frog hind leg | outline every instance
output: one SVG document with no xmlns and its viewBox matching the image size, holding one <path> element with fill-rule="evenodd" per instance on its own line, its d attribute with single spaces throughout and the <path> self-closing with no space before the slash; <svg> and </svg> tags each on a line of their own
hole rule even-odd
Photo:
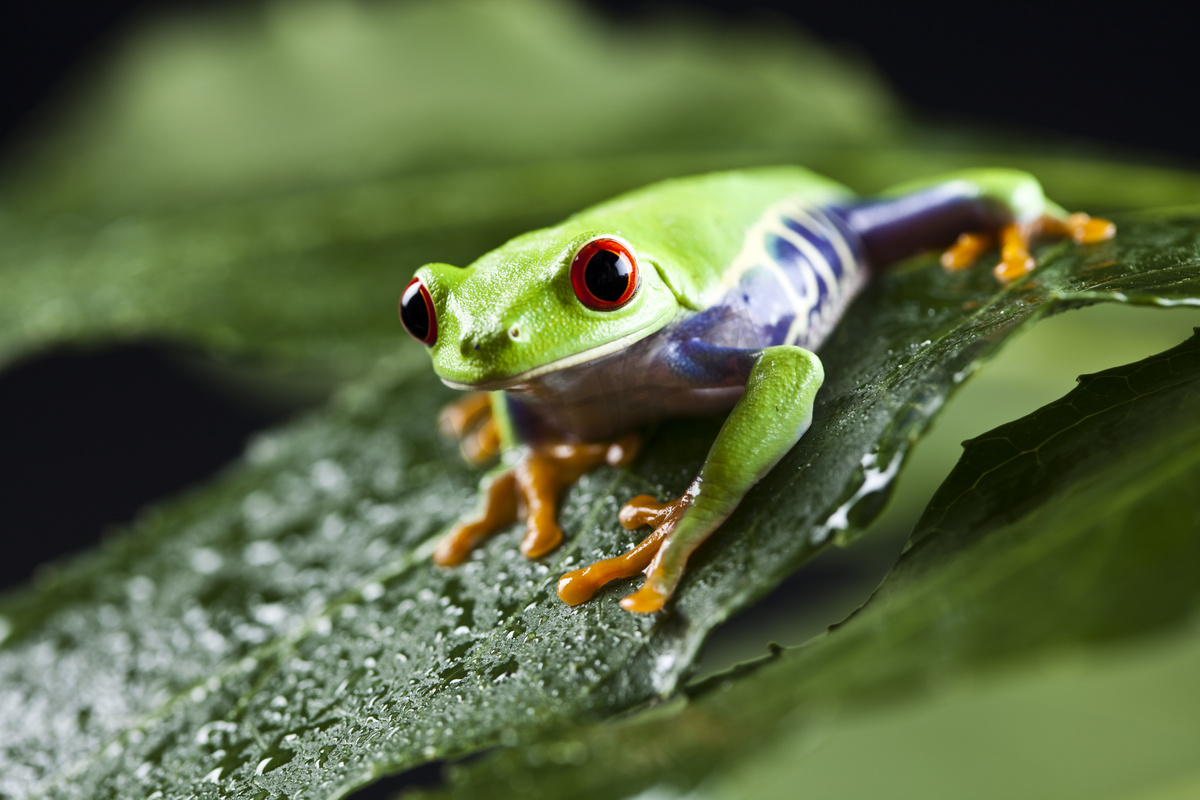
<svg viewBox="0 0 1200 800">
<path fill-rule="evenodd" d="M 995 168 L 964 170 L 894 187 L 878 197 L 859 201 L 844 208 L 833 209 L 861 239 L 871 262 L 881 266 L 928 249 L 949 246 L 941 261 L 949 269 L 960 269 L 972 264 L 999 240 L 1002 256 L 994 271 L 999 280 L 1008 282 L 1028 273 L 1036 265 L 1028 249 L 1033 236 L 1070 237 L 1080 244 L 1102 241 L 1115 235 L 1113 223 L 1081 214 L 1070 214 L 1045 197 L 1040 183 L 1031 174 L 1016 170 Z"/>
<path fill-rule="evenodd" d="M 621 601 L 622 607 L 631 612 L 649 613 L 660 609 L 672 595 L 682 577 L 690 555 L 731 515 L 747 492 L 790 450 L 811 424 L 813 401 L 823 379 L 823 369 L 816 355 L 799 347 L 780 345 L 756 352 L 743 394 L 722 427 L 696 479 L 680 498 L 661 505 L 648 496 L 636 497 L 622 509 L 620 520 L 628 529 L 645 524 L 654 527 L 653 533 L 625 555 L 600 561 L 564 575 L 558 583 L 559 597 L 572 606 L 590 599 L 605 583 L 643 571 L 647 577 L 641 588 Z"/>
<path fill-rule="evenodd" d="M 1001 282 L 1009 282 L 1030 272 L 1037 265 L 1029 252 L 1029 241 L 1034 237 L 1070 238 L 1078 244 L 1090 244 L 1111 239 L 1115 234 L 1115 225 L 1110 221 L 1075 212 L 1062 218 L 1044 214 L 1031 224 L 1010 223 L 1001 227 L 999 236 L 1001 259 L 992 271 Z M 994 246 L 997 238 L 987 233 L 963 233 L 950 248 L 942 254 L 941 262 L 946 269 L 957 270 L 968 267 L 975 263 L 983 252 Z"/>
<path fill-rule="evenodd" d="M 486 475 L 481 486 L 482 504 L 475 514 L 459 521 L 438 543 L 433 556 L 434 562 L 442 566 L 452 566 L 463 562 L 481 541 L 515 521 L 523 511 L 527 528 L 520 547 L 526 558 L 538 558 L 554 549 L 562 540 L 562 532 L 556 521 L 558 498 L 563 489 L 577 481 L 584 474 L 605 463 L 615 466 L 625 466 L 635 456 L 640 444 L 640 436 L 632 434 L 607 444 L 570 444 L 564 443 L 527 448 L 512 466 L 505 466 Z"/>
</svg>

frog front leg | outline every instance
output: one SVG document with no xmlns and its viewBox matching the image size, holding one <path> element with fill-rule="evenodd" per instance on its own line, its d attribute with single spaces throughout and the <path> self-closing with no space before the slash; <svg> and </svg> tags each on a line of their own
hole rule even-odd
<svg viewBox="0 0 1200 800">
<path fill-rule="evenodd" d="M 635 612 L 652 612 L 661 609 L 679 583 L 690 555 L 732 514 L 748 491 L 791 449 L 811 424 L 814 398 L 823 381 L 823 367 L 815 354 L 799 347 L 783 345 L 756 351 L 732 351 L 721 348 L 705 348 L 707 358 L 717 360 L 721 353 L 738 353 L 749 369 L 744 392 L 723 425 L 697 477 L 680 498 L 663 505 L 646 496 L 636 497 L 622 509 L 620 520 L 629 529 L 645 524 L 654 525 L 654 532 L 630 552 L 571 572 L 559 579 L 558 596 L 572 606 L 589 600 L 599 588 L 611 581 L 643 572 L 647 577 L 641 588 L 621 601 L 622 608 Z"/>
<path fill-rule="evenodd" d="M 482 503 L 474 514 L 460 520 L 438 544 L 433 555 L 434 562 L 442 566 L 461 564 L 481 541 L 524 515 L 527 529 L 520 546 L 521 551 L 527 558 L 538 558 L 556 548 L 562 542 L 563 534 L 556 520 L 559 494 L 583 475 L 604 464 L 623 467 L 635 456 L 640 443 L 639 435 L 631 434 L 610 443 L 570 443 L 542 444 L 517 448 L 515 459 L 489 472 L 481 482 Z"/>
</svg>

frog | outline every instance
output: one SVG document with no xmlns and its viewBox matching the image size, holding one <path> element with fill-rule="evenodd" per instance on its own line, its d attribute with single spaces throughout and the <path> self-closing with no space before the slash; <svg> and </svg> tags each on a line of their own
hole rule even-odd
<svg viewBox="0 0 1200 800">
<path fill-rule="evenodd" d="M 639 452 L 645 427 L 677 417 L 726 416 L 701 468 L 679 496 L 663 500 L 643 493 L 622 505 L 617 521 L 629 531 L 647 526 L 650 532 L 628 550 L 572 570 L 558 579 L 557 595 L 572 607 L 588 601 L 609 583 L 643 573 L 642 585 L 619 601 L 622 609 L 644 614 L 662 611 L 683 580 L 689 558 L 733 513 L 753 486 L 777 465 L 809 428 L 825 369 L 817 352 L 862 289 L 882 269 L 924 251 L 941 250 L 945 269 L 965 269 L 997 247 L 996 279 L 1005 284 L 1021 280 L 1037 267 L 1029 248 L 1034 237 L 1070 238 L 1083 247 L 1113 237 L 1116 227 L 1106 220 L 1068 212 L 1047 198 L 1037 178 L 1025 171 L 997 168 L 968 169 L 900 185 L 875 195 L 859 196 L 841 184 L 797 165 L 715 172 L 668 179 L 584 209 L 556 225 L 520 235 L 463 267 L 434 262 L 420 267 L 401 293 L 398 316 L 405 330 L 426 348 L 441 382 L 469 394 L 443 411 L 439 424 L 461 441 L 464 456 L 477 463 L 501 459 L 480 481 L 479 507 L 463 515 L 439 540 L 431 557 L 444 568 L 461 564 L 488 537 L 525 517 L 520 552 L 534 560 L 550 554 L 565 538 L 556 518 L 561 493 L 598 467 L 628 468 Z"/>
</svg>

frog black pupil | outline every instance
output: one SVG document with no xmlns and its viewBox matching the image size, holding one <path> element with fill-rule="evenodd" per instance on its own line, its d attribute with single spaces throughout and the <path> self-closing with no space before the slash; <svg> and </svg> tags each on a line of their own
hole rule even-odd
<svg viewBox="0 0 1200 800">
<path fill-rule="evenodd" d="M 424 298 L 421 293 L 419 284 L 413 283 L 405 293 L 401 305 L 401 319 L 403 324 L 412 335 L 422 341 L 428 337 L 430 330 L 430 319 L 429 310 Z"/>
<path fill-rule="evenodd" d="M 628 288 L 633 270 L 631 262 L 623 253 L 606 250 L 599 250 L 589 259 L 584 272 L 584 278 L 587 288 L 595 298 L 605 302 L 616 302 L 622 298 Z"/>
</svg>

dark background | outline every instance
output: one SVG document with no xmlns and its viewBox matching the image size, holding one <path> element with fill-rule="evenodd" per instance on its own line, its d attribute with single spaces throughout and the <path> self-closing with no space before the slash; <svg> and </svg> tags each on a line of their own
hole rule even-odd
<svg viewBox="0 0 1200 800">
<path fill-rule="evenodd" d="M 854 51 L 871 61 L 910 110 L 930 120 L 1007 128 L 1035 136 L 1084 139 L 1118 146 L 1133 156 L 1200 165 L 1194 14 L 1145 9 L 1117 14 L 1097 5 L 1063 9 L 972 3 L 970 14 L 898 9 L 868 11 L 856 4 L 721 1 L 684 4 L 595 0 L 589 4 L 613 20 L 649 17 L 682 7 L 727 21 L 790 18 L 829 43 Z M 129 520 L 140 506 L 197 482 L 237 456 L 250 432 L 277 421 L 289 411 L 246 408 L 204 386 L 162 347 L 149 343 L 99 351 L 51 353 L 20 363 L 0 374 L 0 523 L 6 555 L 0 562 L 0 589 L 28 580 L 38 563 L 95 542 L 105 526 Z M 143 14 L 202 4 L 120 0 L 10 2 L 0 10 L 0 148 L 6 150 L 36 130 L 37 115 Z"/>
</svg>

